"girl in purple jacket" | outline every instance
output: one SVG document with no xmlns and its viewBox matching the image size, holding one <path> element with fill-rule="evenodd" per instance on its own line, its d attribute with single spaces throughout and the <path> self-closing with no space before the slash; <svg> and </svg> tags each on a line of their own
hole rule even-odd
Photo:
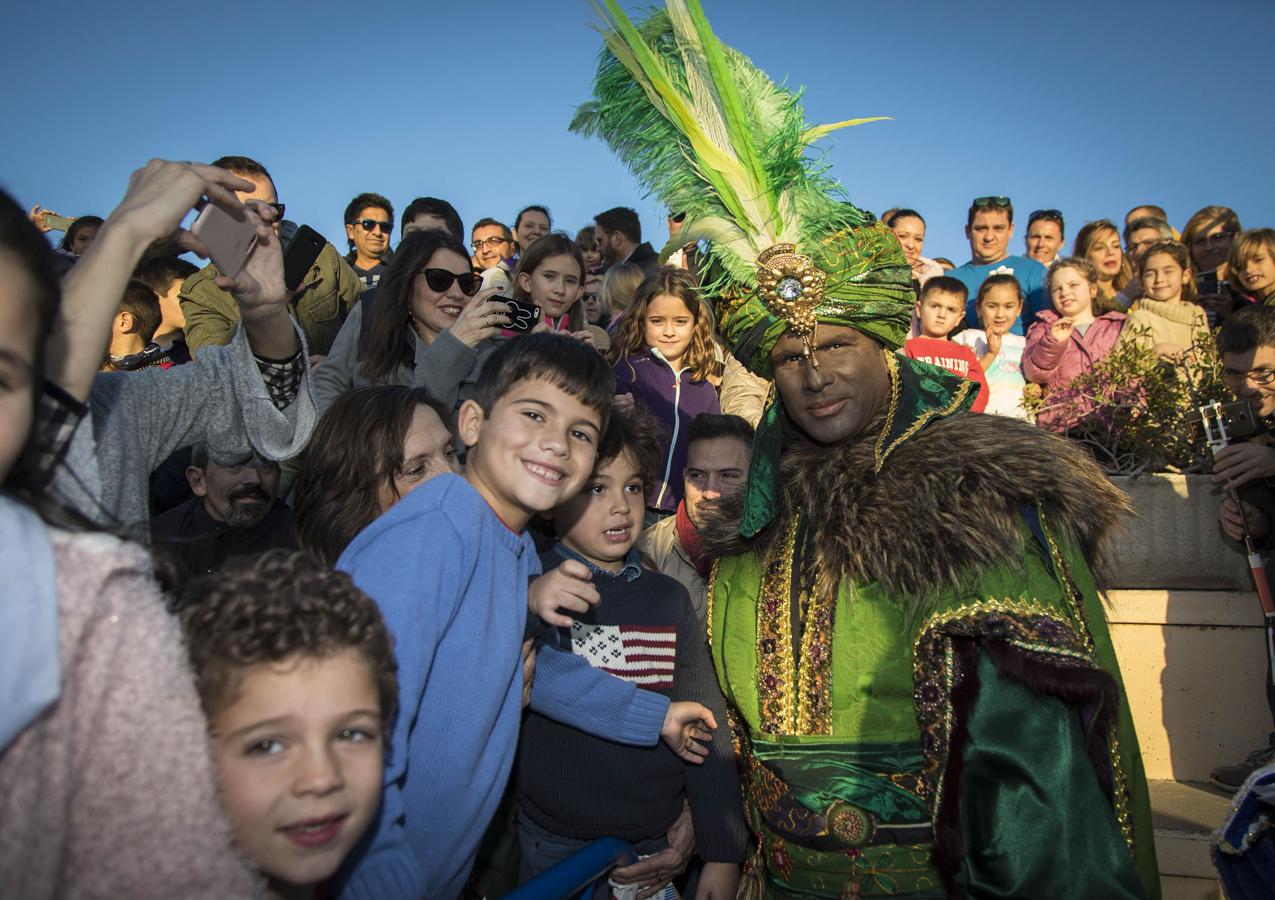
<svg viewBox="0 0 1275 900">
<path fill-rule="evenodd" d="M 711 318 L 690 275 L 686 271 L 666 266 L 646 277 L 637 290 L 633 306 L 623 318 L 615 336 L 610 357 L 613 362 L 617 397 L 631 397 L 617 402 L 641 404 L 665 427 L 660 437 L 662 457 L 658 474 L 647 495 L 647 507 L 657 518 L 673 513 L 682 499 L 688 425 L 699 413 L 720 413 L 717 389 L 723 368 L 714 336 Z"/>
</svg>

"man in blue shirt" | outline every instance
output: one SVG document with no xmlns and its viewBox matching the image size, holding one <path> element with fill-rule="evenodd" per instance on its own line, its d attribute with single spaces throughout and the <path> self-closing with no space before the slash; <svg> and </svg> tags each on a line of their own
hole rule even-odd
<svg viewBox="0 0 1275 900">
<path fill-rule="evenodd" d="M 1005 196 L 976 197 L 969 208 L 965 233 L 970 242 L 971 260 L 948 273 L 962 282 L 969 291 L 966 318 L 970 327 L 980 327 L 976 309 L 979 287 L 988 276 L 995 274 L 1011 274 L 1019 281 L 1025 299 L 1021 315 L 1010 331 L 1023 336 L 1034 320 L 1037 312 L 1051 306 L 1045 291 L 1045 267 L 1031 258 L 1008 255 L 1008 246 L 1014 232 L 1012 202 Z"/>
</svg>

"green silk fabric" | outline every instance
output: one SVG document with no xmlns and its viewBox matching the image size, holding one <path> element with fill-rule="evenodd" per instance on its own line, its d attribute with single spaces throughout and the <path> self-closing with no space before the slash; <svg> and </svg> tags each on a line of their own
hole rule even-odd
<svg viewBox="0 0 1275 900">
<path fill-rule="evenodd" d="M 763 563 L 752 553 L 721 559 L 712 585 L 711 628 L 713 658 L 722 690 L 748 732 L 757 756 L 785 777 L 798 800 L 817 813 L 839 798 L 889 821 L 905 821 L 918 807 L 875 781 L 884 764 L 903 763 L 919 775 L 921 736 L 915 694 L 914 647 L 924 622 L 940 623 L 960 608 L 1004 601 L 1042 608 L 1060 627 L 1088 632 L 1094 644 L 1093 661 L 1116 678 L 1121 704 L 1117 725 L 1119 753 L 1129 792 L 1135 851 L 1131 853 L 1085 750 L 1080 709 L 1002 677 L 986 654 L 978 654 L 979 694 L 970 716 L 958 802 L 968 853 L 956 877 L 972 897 L 1159 897 L 1159 886 L 1145 777 L 1101 603 L 1079 549 L 1057 542 L 1083 600 L 1080 613 L 1046 563 L 1025 524 L 1020 529 L 1024 547 L 1017 566 L 1003 562 L 932 598 L 919 618 L 904 612 L 899 599 L 878 583 L 841 586 L 833 622 L 831 689 L 832 735 L 772 735 L 759 731 L 757 648 L 757 604 L 763 588 Z M 781 878 L 768 870 L 767 895 L 835 897 L 852 873 L 826 854 L 803 853 L 784 843 L 785 852 L 812 866 L 834 866 L 837 871 Z M 917 893 L 899 896 L 929 897 L 929 889 L 918 882 Z M 853 876 L 864 897 L 872 894 L 859 883 L 862 867 Z M 772 847 L 775 837 L 768 834 L 762 848 Z M 917 848 L 898 848 L 914 856 Z"/>
</svg>

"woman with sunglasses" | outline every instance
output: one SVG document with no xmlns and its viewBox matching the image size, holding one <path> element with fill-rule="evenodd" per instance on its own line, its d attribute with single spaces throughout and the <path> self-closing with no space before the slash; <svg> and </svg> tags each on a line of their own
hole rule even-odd
<svg viewBox="0 0 1275 900">
<path fill-rule="evenodd" d="M 313 394 L 320 414 L 339 396 L 352 388 L 383 384 L 425 388 L 449 410 L 456 404 L 458 385 L 477 363 L 476 346 L 497 334 L 510 322 L 507 301 L 496 296 L 500 288 L 480 289 L 481 277 L 472 272 L 468 251 L 463 244 L 442 230 L 413 232 L 402 240 L 374 295 L 365 294 L 344 323 L 325 362 L 313 372 Z"/>
</svg>

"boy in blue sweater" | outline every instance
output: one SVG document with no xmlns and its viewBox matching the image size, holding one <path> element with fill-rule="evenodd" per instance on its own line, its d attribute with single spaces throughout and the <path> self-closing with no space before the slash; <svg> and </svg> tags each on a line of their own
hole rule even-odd
<svg viewBox="0 0 1275 900">
<path fill-rule="evenodd" d="M 413 900 L 459 896 L 483 833 L 497 807 L 510 772 L 519 729 L 523 687 L 521 647 L 527 618 L 528 584 L 541 568 L 526 526 L 533 514 L 551 509 L 577 492 L 590 474 L 610 409 L 613 385 L 606 363 L 591 347 L 564 335 L 536 334 L 505 342 L 484 366 L 473 395 L 458 411 L 457 434 L 469 449 L 465 476 L 441 475 L 407 495 L 352 541 L 336 564 L 379 604 L 394 637 L 399 666 L 399 708 L 386 765 L 384 796 L 375 826 L 355 855 L 341 897 Z M 684 758 L 697 759 L 717 720 L 699 703 L 678 703 L 592 669 L 576 655 L 549 646 L 539 654 L 531 707 L 567 724 L 626 744 L 653 745 L 662 737 Z"/>
</svg>

